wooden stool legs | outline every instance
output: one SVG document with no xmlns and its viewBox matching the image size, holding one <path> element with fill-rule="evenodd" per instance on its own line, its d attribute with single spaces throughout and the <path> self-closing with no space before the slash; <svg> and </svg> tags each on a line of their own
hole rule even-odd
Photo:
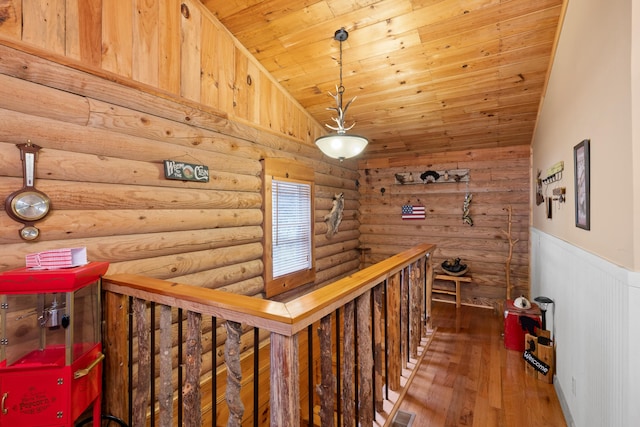
<svg viewBox="0 0 640 427">
<path fill-rule="evenodd" d="M 455 301 L 457 309 L 461 306 L 461 282 L 471 282 L 472 278 L 469 276 L 453 276 L 445 274 L 436 274 L 434 279 L 441 280 L 451 281 L 455 283 L 455 291 L 451 291 L 442 289 L 436 289 L 434 288 L 430 291 L 433 293 L 439 293 L 451 295 L 455 295 Z"/>
</svg>

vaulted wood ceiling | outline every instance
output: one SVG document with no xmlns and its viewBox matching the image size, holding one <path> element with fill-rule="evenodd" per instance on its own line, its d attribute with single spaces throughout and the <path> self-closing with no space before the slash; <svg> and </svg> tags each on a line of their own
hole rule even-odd
<svg viewBox="0 0 640 427">
<path fill-rule="evenodd" d="M 343 44 L 343 80 L 345 88 L 344 102 L 358 96 L 347 111 L 346 124 L 357 123 L 352 132 L 368 137 L 370 142 L 363 156 L 368 158 L 418 155 L 445 151 L 530 144 L 554 47 L 564 0 L 200 0 L 263 65 L 320 123 L 334 125 L 331 117 L 336 115 L 326 109 L 336 104 L 327 92 L 335 93 L 339 78 L 339 42 L 334 39 L 334 32 L 344 26 L 350 36 Z"/>
</svg>

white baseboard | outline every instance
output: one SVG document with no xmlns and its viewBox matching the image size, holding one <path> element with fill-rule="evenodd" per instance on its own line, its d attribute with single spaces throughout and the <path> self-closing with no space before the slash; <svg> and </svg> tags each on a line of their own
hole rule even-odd
<svg viewBox="0 0 640 427">
<path fill-rule="evenodd" d="M 566 423 L 568 427 L 576 427 L 573 419 L 567 402 L 564 393 L 560 384 L 555 375 L 554 374 L 554 379 L 553 383 L 563 414 Z"/>
</svg>

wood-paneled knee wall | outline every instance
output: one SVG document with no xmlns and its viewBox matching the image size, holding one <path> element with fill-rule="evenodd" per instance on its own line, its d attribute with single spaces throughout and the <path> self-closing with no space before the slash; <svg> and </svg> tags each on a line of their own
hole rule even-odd
<svg viewBox="0 0 640 427">
<path fill-rule="evenodd" d="M 247 122 L 299 140 L 310 142 L 327 131 L 301 107 L 227 30 L 199 0 L 134 0 L 128 1 L 80 0 L 5 0 L 0 3 L 0 36 L 27 44 L 81 63 L 92 68 L 106 71 L 222 111 L 230 118 Z"/>
</svg>

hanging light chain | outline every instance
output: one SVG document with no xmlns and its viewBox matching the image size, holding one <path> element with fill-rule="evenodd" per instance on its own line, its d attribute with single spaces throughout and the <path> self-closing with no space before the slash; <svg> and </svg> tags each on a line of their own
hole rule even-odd
<svg viewBox="0 0 640 427">
<path fill-rule="evenodd" d="M 339 64 L 339 80 L 340 84 L 338 90 L 340 97 L 340 98 L 342 102 L 342 94 L 344 93 L 345 89 L 343 85 L 343 50 L 342 46 L 343 40 L 340 39 L 339 42 L 340 55 Z M 342 103 L 341 101 L 340 103 L 340 107 L 342 107 Z"/>
<path fill-rule="evenodd" d="M 339 50 L 340 48 L 339 65 L 339 86 L 336 86 L 336 92 L 335 96 L 329 92 L 329 95 L 335 99 L 336 103 L 336 107 L 334 108 L 329 107 L 327 109 L 336 111 L 338 116 L 331 119 L 338 125 L 336 127 L 325 124 L 325 126 L 342 134 L 351 129 L 355 126 L 355 121 L 349 128 L 344 126 L 346 111 L 351 103 L 357 98 L 353 98 L 343 107 L 343 95 L 345 91 L 345 88 L 343 84 L 343 51 L 342 42 L 348 38 L 348 32 L 343 28 L 335 32 L 334 39 L 340 41 Z"/>
</svg>

